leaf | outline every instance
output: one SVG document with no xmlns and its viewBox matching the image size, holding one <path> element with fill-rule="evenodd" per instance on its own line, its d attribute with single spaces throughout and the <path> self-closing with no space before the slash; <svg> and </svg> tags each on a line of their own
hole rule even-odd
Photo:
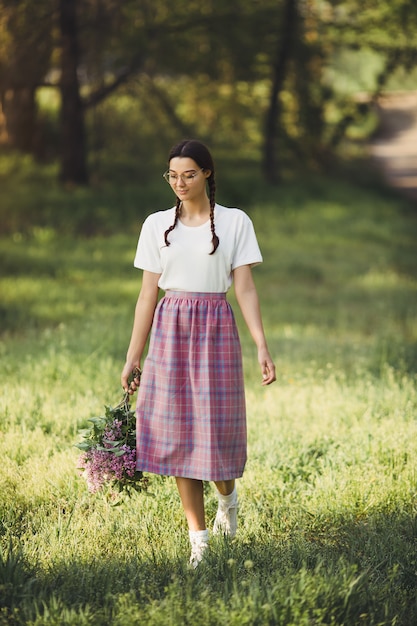
<svg viewBox="0 0 417 626">
<path fill-rule="evenodd" d="M 92 446 L 89 443 L 85 442 L 79 442 L 81 443 L 75 444 L 74 448 L 75 447 L 83 451 L 87 451 L 91 449 Z"/>
<path fill-rule="evenodd" d="M 95 424 L 101 424 L 105 423 L 105 418 L 101 417 L 92 417 L 87 420 Z"/>
</svg>

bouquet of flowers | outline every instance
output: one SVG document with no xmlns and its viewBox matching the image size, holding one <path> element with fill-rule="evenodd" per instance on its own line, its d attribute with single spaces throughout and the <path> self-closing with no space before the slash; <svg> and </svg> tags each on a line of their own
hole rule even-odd
<svg viewBox="0 0 417 626">
<path fill-rule="evenodd" d="M 75 446 L 82 451 L 79 460 L 79 468 L 83 470 L 83 475 L 86 479 L 89 491 L 93 494 L 109 486 L 113 491 L 131 493 L 132 490 L 140 491 L 147 487 L 142 472 L 136 470 L 136 423 L 135 412 L 130 409 L 129 393 L 125 393 L 121 402 L 116 407 L 105 406 L 105 412 L 104 416 L 90 418 L 91 426 L 81 431 L 82 441 Z M 140 378 L 140 371 L 134 373 L 134 378 Z"/>
</svg>

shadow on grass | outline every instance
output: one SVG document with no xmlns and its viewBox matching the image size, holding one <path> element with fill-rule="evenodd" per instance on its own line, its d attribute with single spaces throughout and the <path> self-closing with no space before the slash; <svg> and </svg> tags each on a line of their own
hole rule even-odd
<svg viewBox="0 0 417 626">
<path fill-rule="evenodd" d="M 0 560 L 0 624 L 24 624 L 36 618 L 36 624 L 171 624 L 190 624 L 213 625 L 233 623 L 268 624 L 308 623 L 321 624 L 387 624 L 408 625 L 417 622 L 416 590 L 417 586 L 417 519 L 415 514 L 378 512 L 361 519 L 342 520 L 337 528 L 328 520 L 316 520 L 308 527 L 292 530 L 290 535 L 250 537 L 244 541 L 215 538 L 203 563 L 194 571 L 187 566 L 188 546 L 179 541 L 178 555 L 168 558 L 161 546 L 155 546 L 146 557 L 138 553 L 125 560 L 115 555 L 103 555 L 102 559 L 86 562 L 82 559 L 52 564 L 48 571 L 39 571 L 27 562 L 22 551 L 6 550 Z"/>
</svg>

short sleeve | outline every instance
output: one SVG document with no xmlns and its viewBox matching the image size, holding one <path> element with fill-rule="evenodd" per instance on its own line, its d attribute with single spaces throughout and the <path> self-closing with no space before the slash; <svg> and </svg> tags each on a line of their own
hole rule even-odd
<svg viewBox="0 0 417 626">
<path fill-rule="evenodd" d="M 235 249 L 232 260 L 232 270 L 239 266 L 246 265 L 254 266 L 262 262 L 263 260 L 256 236 L 252 221 L 247 214 L 242 211 L 239 211 L 239 222 L 236 235 Z"/>
<path fill-rule="evenodd" d="M 152 218 L 150 215 L 144 222 L 140 233 L 135 257 L 134 262 L 134 267 L 147 271 L 160 274 L 163 270 L 161 263 L 160 251 L 160 247 Z"/>
</svg>

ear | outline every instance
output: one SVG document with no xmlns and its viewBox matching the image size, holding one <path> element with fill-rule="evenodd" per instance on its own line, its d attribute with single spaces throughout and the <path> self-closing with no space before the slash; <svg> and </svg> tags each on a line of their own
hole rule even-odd
<svg viewBox="0 0 417 626">
<path fill-rule="evenodd" d="M 207 169 L 205 169 L 203 173 L 206 179 L 207 179 L 211 176 L 212 172 L 211 170 Z"/>
</svg>

